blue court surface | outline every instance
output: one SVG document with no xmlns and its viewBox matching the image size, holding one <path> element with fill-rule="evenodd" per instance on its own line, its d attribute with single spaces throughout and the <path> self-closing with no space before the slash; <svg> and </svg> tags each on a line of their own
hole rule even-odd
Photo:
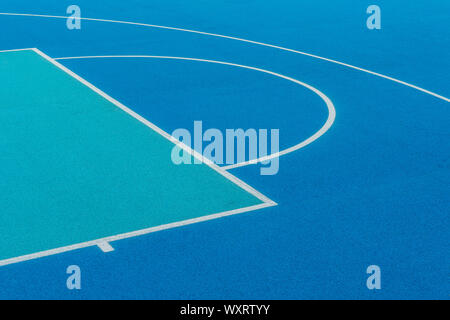
<svg viewBox="0 0 450 320">
<path fill-rule="evenodd" d="M 448 299 L 450 262 L 450 145 L 450 1 L 327 0 L 197 1 L 165 0 L 95 1 L 7 0 L 0 5 L 0 299 Z M 272 175 L 261 175 L 264 157 L 222 164 L 201 155 L 193 143 L 177 140 L 171 133 L 183 127 L 194 134 L 197 121 L 202 121 L 203 131 L 213 128 L 225 133 L 229 129 L 279 129 L 279 152 L 268 153 L 270 160 L 279 159 L 279 171 Z M 368 29 L 366 9 L 374 3 L 381 9 L 381 29 Z M 81 269 L 81 290 L 67 289 L 68 267 L 75 265 Z M 381 288 L 369 289 L 367 268 L 374 265 L 379 267 Z M 74 4 L 82 10 L 80 20 L 68 20 L 67 8 Z M 173 151 L 187 155 L 195 164 L 174 164 Z"/>
</svg>

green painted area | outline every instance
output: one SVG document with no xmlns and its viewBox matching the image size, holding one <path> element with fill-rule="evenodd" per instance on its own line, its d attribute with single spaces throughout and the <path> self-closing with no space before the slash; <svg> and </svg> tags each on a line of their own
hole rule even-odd
<svg viewBox="0 0 450 320">
<path fill-rule="evenodd" d="M 206 165 L 174 165 L 171 160 L 172 143 L 123 111 L 33 51 L 0 52 L 0 260 L 56 248 L 184 220 L 259 204 L 260 200 L 224 177 Z"/>
</svg>

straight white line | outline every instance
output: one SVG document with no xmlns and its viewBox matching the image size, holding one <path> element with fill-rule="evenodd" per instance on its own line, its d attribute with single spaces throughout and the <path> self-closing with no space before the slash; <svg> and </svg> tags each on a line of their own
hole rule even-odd
<svg viewBox="0 0 450 320">
<path fill-rule="evenodd" d="M 18 49 L 4 50 L 0 50 L 0 53 L 12 52 L 21 51 L 25 51 L 34 50 L 31 48 L 27 48 L 23 49 Z"/>
<path fill-rule="evenodd" d="M 221 168 L 205 157 L 167 133 L 163 130 L 152 123 L 102 91 L 96 87 L 55 60 L 51 58 L 36 48 L 31 49 L 53 64 L 71 76 L 79 81 L 104 98 L 136 119 L 155 131 L 190 154 L 210 167 L 217 172 L 259 199 L 265 203 L 274 203 L 274 202 L 241 180 Z"/>
<path fill-rule="evenodd" d="M 67 246 L 12 258 L 0 261 L 0 266 L 2 266 L 53 255 L 86 247 L 95 246 L 108 249 L 105 243 L 107 243 L 119 240 L 138 236 L 169 229 L 206 221 L 269 207 L 278 205 L 277 203 L 268 198 L 244 182 L 228 172 L 222 169 L 209 160 L 203 157 L 158 127 L 142 117 L 88 82 L 36 48 L 9 50 L 7 51 L 24 51 L 29 50 L 33 51 L 85 85 L 124 111 L 138 120 L 188 152 L 226 178 L 256 197 L 264 203 L 259 204 L 218 213 L 159 226 L 144 229 L 103 238 Z"/>
<path fill-rule="evenodd" d="M 235 37 L 187 29 L 172 27 L 126 21 L 90 18 L 86 18 L 80 17 L 81 20 L 102 22 L 124 24 L 156 28 L 193 33 L 239 41 L 272 48 L 294 53 L 329 62 L 360 71 L 379 77 L 404 85 L 448 102 L 450 102 L 450 99 L 446 97 L 417 86 L 392 77 L 388 76 L 372 71 L 349 64 L 335 60 L 313 54 L 284 47 L 261 42 Z M 0 13 L 0 15 L 33 17 L 65 19 L 70 18 L 67 16 L 46 15 L 38 14 L 9 13 Z"/>
<path fill-rule="evenodd" d="M 97 246 L 105 253 L 111 252 L 115 250 L 114 249 L 108 242 L 100 242 L 102 243 L 98 243 Z"/>
<path fill-rule="evenodd" d="M 329 130 L 335 121 L 336 115 L 336 111 L 333 103 L 323 92 L 305 83 L 293 78 L 277 73 L 263 69 L 244 65 L 220 61 L 195 58 L 178 57 L 168 56 L 136 55 L 105 55 L 103 56 L 91 56 L 69 57 L 54 58 L 54 60 L 94 59 L 115 58 L 145 58 L 168 59 L 183 60 L 205 62 L 217 64 L 226 65 L 248 69 L 268 74 L 290 81 L 307 88 L 319 96 L 325 103 L 328 109 L 328 117 L 324 125 L 315 133 L 307 139 L 291 147 L 276 153 L 248 161 L 221 167 L 224 170 L 229 170 L 235 168 L 266 161 L 298 150 L 310 144 L 319 138 Z"/>
<path fill-rule="evenodd" d="M 276 205 L 271 203 L 265 203 L 257 205 L 224 212 L 201 217 L 182 221 L 159 226 L 131 232 L 108 237 L 95 240 L 62 247 L 54 249 L 31 254 L 8 259 L 2 260 L 0 262 L 0 266 L 3 266 L 25 261 L 31 260 L 43 257 L 62 253 L 92 246 L 99 246 L 106 242 L 111 242 L 139 236 L 156 232 L 189 225 L 197 223 L 216 219 L 220 218 L 270 207 Z"/>
</svg>

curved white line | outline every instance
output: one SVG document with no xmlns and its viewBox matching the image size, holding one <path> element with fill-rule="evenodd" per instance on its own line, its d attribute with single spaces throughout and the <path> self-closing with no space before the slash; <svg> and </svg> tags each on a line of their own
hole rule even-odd
<svg viewBox="0 0 450 320">
<path fill-rule="evenodd" d="M 370 74 L 407 86 L 450 103 L 450 99 L 446 97 L 417 86 L 392 77 L 352 65 L 335 60 L 309 53 L 274 45 L 256 41 L 249 40 L 241 38 L 205 32 L 187 29 L 172 27 L 149 24 L 125 21 L 81 17 L 80 20 L 103 22 L 123 24 L 133 25 L 179 31 L 211 36 L 234 40 L 277 49 L 307 56 L 343 66 Z M 0 13 L 0 15 L 33 17 L 52 18 L 65 19 L 70 18 L 67 16 L 46 15 L 38 14 L 10 13 Z"/>
<path fill-rule="evenodd" d="M 263 69 L 249 66 L 226 62 L 212 60 L 193 58 L 182 57 L 164 56 L 140 55 L 105 55 L 103 56 L 91 56 L 69 57 L 54 58 L 54 60 L 94 59 L 115 58 L 144 58 L 165 59 L 182 60 L 204 62 L 232 66 L 257 71 L 275 76 L 298 84 L 312 91 L 316 94 L 326 103 L 328 110 L 328 118 L 324 125 L 314 135 L 294 146 L 276 153 L 249 161 L 239 163 L 223 167 L 221 168 L 227 170 L 269 160 L 292 152 L 300 149 L 310 144 L 326 133 L 333 124 L 336 116 L 336 110 L 331 100 L 323 93 L 319 90 L 305 83 L 290 77 L 277 73 Z"/>
</svg>

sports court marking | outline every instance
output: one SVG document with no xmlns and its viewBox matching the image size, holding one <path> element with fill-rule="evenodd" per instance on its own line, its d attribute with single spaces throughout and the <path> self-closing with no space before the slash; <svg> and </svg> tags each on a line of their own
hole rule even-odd
<svg viewBox="0 0 450 320">
<path fill-rule="evenodd" d="M 69 57 L 54 58 L 54 60 L 65 60 L 88 59 L 135 58 L 144 58 L 163 59 L 182 60 L 204 62 L 232 66 L 252 70 L 268 74 L 293 82 L 310 90 L 319 96 L 326 104 L 328 111 L 328 116 L 324 125 L 315 133 L 310 137 L 303 141 L 287 149 L 262 157 L 248 161 L 238 163 L 232 165 L 222 166 L 222 169 L 226 170 L 267 161 L 273 159 L 300 149 L 310 144 L 319 138 L 329 130 L 335 121 L 336 115 L 336 111 L 333 103 L 324 93 L 312 86 L 290 77 L 264 69 L 243 65 L 227 62 L 194 58 L 181 57 L 165 56 L 137 55 L 108 55 L 106 56 L 91 56 Z"/>
<path fill-rule="evenodd" d="M 240 41 L 273 48 L 307 56 L 343 66 L 370 74 L 407 86 L 450 103 L 450 99 L 430 91 L 400 80 L 375 72 L 331 59 L 308 53 L 265 43 L 234 37 L 192 30 L 132 22 L 113 20 L 86 18 L 81 18 L 82 20 L 104 22 L 125 24 L 156 28 L 187 32 L 217 37 Z M 176 227 L 182 225 L 198 222 L 198 219 L 207 220 L 222 216 L 259 209 L 260 208 L 275 205 L 277 204 L 270 200 L 260 205 L 229 211 L 208 216 L 209 218 L 205 217 L 183 221 L 182 224 L 176 223 L 143 230 L 111 237 L 104 238 L 79 244 L 41 252 L 30 255 L 12 259 L 10 262 L 0 261 L 0 265 L 12 263 L 31 259 L 94 245 L 102 246 L 110 241 L 113 241 L 160 230 Z M 115 105 L 131 115 L 185 150 L 197 157 L 201 156 L 194 151 L 181 144 L 175 139 L 172 140 L 169 135 L 139 116 L 127 108 Z M 67 16 L 60 16 L 14 13 L 0 13 L 0 15 L 37 17 L 67 19 Z M 219 168 L 214 168 L 214 164 L 208 163 L 207 159 L 202 159 L 205 163 L 221 174 L 239 185 L 240 180 L 234 177 L 227 176 L 228 172 Z M 241 187 L 248 191 L 257 191 L 252 188 L 242 183 Z M 48 60 L 60 68 L 65 68 L 52 59 Z M 7 52 L 23 50 L 31 50 L 29 49 L 20 49 L 18 50 L 4 50 L 0 52 Z M 118 102 L 111 98 L 107 100 L 115 104 Z M 100 94 L 100 90 L 94 88 L 90 88 Z M 74 77 L 83 83 L 82 78 Z M 40 54 L 37 49 L 30 49 Z M 253 162 L 242 164 L 245 165 L 252 164 Z M 50 57 L 42 56 L 48 59 Z"/>
<path fill-rule="evenodd" d="M 107 242 L 101 242 L 103 243 L 98 243 L 97 245 L 102 251 L 106 253 L 114 251 L 114 248 Z"/>
<path fill-rule="evenodd" d="M 225 207 L 236 207 L 230 210 L 209 214 L 200 217 L 198 213 L 188 213 L 192 217 L 188 219 L 183 220 L 175 218 L 180 216 L 180 212 L 170 217 L 173 220 L 178 220 L 170 223 L 151 226 L 149 228 L 137 229 L 137 231 L 126 232 L 74 244 L 62 246 L 53 249 L 39 251 L 22 255 L 9 257 L 14 250 L 22 252 L 30 249 L 21 247 L 22 238 L 25 243 L 30 240 L 32 248 L 42 246 L 41 242 L 45 243 L 47 241 L 54 242 L 54 239 L 44 239 L 46 234 L 43 235 L 43 239 L 33 237 L 29 239 L 28 234 L 25 231 L 18 234 L 14 234 L 15 230 L 11 230 L 10 234 L 7 233 L 8 229 L 11 229 L 11 225 L 3 222 L 12 222 L 13 228 L 17 228 L 16 223 L 19 224 L 22 231 L 27 230 L 31 232 L 37 232 L 37 234 L 41 235 L 42 231 L 38 228 L 34 230 L 35 225 L 31 224 L 31 226 L 26 221 L 18 221 L 13 219 L 17 219 L 14 215 L 8 215 L 6 210 L 4 210 L 3 216 L 0 216 L 1 217 L 3 224 L 0 226 L 2 228 L 3 241 L 6 243 L 0 247 L 5 248 L 4 250 L 10 250 L 10 252 L 4 253 L 0 249 L 0 254 L 8 256 L 7 258 L 0 261 L 1 266 L 92 246 L 97 246 L 105 252 L 109 252 L 114 250 L 109 243 L 114 241 L 146 234 L 159 231 L 223 217 L 256 210 L 277 205 L 276 203 L 231 174 L 217 166 L 209 160 L 202 157 L 202 156 L 147 120 L 143 118 L 116 100 L 107 95 L 108 95 L 37 49 L 2 50 L 0 53 L 33 51 L 37 56 L 43 58 L 42 61 L 46 61 L 50 67 L 50 64 L 58 68 L 56 70 L 60 70 L 57 72 L 53 69 L 48 71 L 58 76 L 55 79 L 60 79 L 58 81 L 54 80 L 58 85 L 67 86 L 67 83 L 64 83 L 67 79 L 68 83 L 71 85 L 69 87 L 75 84 L 79 84 L 75 86 L 78 91 L 76 91 L 77 93 L 84 92 L 85 95 L 82 96 L 74 95 L 75 97 L 85 98 L 86 93 L 91 92 L 91 95 L 96 99 L 95 101 L 98 104 L 100 102 L 104 103 L 107 108 L 106 109 L 110 113 L 106 114 L 107 119 L 115 119 L 113 117 L 122 117 L 120 119 L 126 119 L 125 125 L 129 126 L 127 129 L 137 127 L 141 130 L 141 126 L 143 123 L 147 127 L 153 130 L 145 130 L 145 137 L 147 137 L 147 131 L 148 133 L 154 132 L 154 134 L 156 137 L 162 136 L 164 139 L 161 139 L 163 141 L 169 140 L 171 143 L 168 144 L 169 150 L 171 150 L 173 146 L 172 143 L 177 145 L 204 163 L 209 168 L 206 172 L 203 165 L 200 166 L 186 166 L 186 169 L 183 170 L 197 170 L 192 177 L 202 179 L 204 173 L 206 180 L 203 181 L 211 181 L 211 183 L 215 183 L 215 185 L 198 186 L 200 190 L 194 190 L 190 196 L 188 195 L 188 200 L 190 197 L 199 195 L 198 192 L 222 192 L 220 190 L 225 191 L 222 200 L 214 198 L 211 203 L 203 203 L 201 205 L 204 205 L 210 209 L 220 206 Z M 44 99 L 45 97 L 40 92 L 31 92 L 34 100 L 30 102 L 27 99 L 31 99 L 24 93 L 22 97 L 23 87 L 14 88 L 20 94 L 19 97 L 26 99 L 19 103 L 18 101 L 17 105 L 23 108 L 28 105 L 35 106 L 38 108 L 39 112 L 31 114 L 32 117 L 37 117 L 37 119 L 44 120 L 39 122 L 36 126 L 37 129 L 50 127 L 51 129 L 54 124 L 51 118 L 48 121 L 51 125 L 47 124 L 46 120 L 48 115 L 45 115 L 44 118 L 39 118 L 40 115 L 38 114 L 44 112 L 39 108 L 39 104 L 36 105 L 36 101 L 39 101 L 39 99 Z M 23 134 L 16 129 L 16 122 L 14 121 L 23 117 L 20 110 L 11 109 L 11 105 L 16 105 L 16 101 L 8 101 L 8 95 L 0 111 L 6 112 L 6 115 L 9 115 L 10 112 L 19 114 L 15 114 L 16 118 L 9 119 L 3 114 L 3 124 L 9 125 L 9 132 L 7 127 L 5 133 L 14 133 L 13 137 L 17 133 L 18 135 Z M 25 84 L 30 85 L 29 81 L 34 81 L 32 71 L 40 75 L 42 74 L 41 66 L 41 62 L 38 63 L 39 67 L 35 70 L 26 69 L 26 70 L 19 70 L 20 68 L 15 65 L 17 72 L 28 75 L 25 77 L 28 82 L 25 82 Z M 26 193 L 22 193 L 20 189 L 18 201 L 15 201 L 13 203 L 7 202 L 8 206 L 5 208 L 9 210 L 12 205 L 14 208 L 23 208 L 21 206 L 29 200 Z M 47 214 L 47 212 L 40 212 L 37 209 L 36 212 L 15 211 L 23 215 L 27 215 L 27 218 L 36 222 L 41 220 L 41 215 Z M 22 147 L 27 147 L 29 142 L 25 141 L 23 146 L 21 145 L 17 147 L 19 150 L 15 149 L 15 143 L 5 145 L 12 149 L 13 152 L 23 152 Z M 51 112 L 47 114 L 54 114 L 54 111 L 59 112 L 64 106 L 62 106 L 56 102 L 53 102 L 49 107 L 54 109 L 50 109 Z M 123 118 L 124 113 L 114 111 L 114 108 L 107 107 L 109 105 L 112 104 L 126 113 L 131 116 L 129 119 L 128 117 Z M 89 105 L 86 106 L 80 105 L 85 109 L 76 107 L 76 112 L 90 112 L 92 108 L 88 108 Z M 48 202 L 51 198 L 48 199 L 40 199 L 39 196 L 43 196 L 40 194 L 35 197 L 38 204 Z M 70 121 L 75 121 L 73 119 L 67 119 L 68 123 L 57 123 L 55 125 L 60 125 L 62 129 L 66 126 L 70 127 Z M 14 182 L 17 179 L 17 177 L 22 178 L 22 171 L 19 171 L 19 175 L 14 175 L 8 180 Z M 179 193 L 180 191 L 185 189 L 175 189 L 175 194 L 168 192 L 177 198 L 181 197 Z M 52 220 L 49 223 L 58 223 L 59 215 L 51 216 Z M 84 114 L 78 115 L 79 118 L 76 118 L 77 115 L 74 114 L 75 120 L 90 118 Z M 102 228 L 102 225 L 91 225 L 88 229 L 95 230 Z M 12 159 L 14 161 L 6 162 L 6 166 L 20 162 L 14 157 Z M 157 147 L 166 146 L 167 143 L 158 140 L 156 145 Z M 114 213 L 107 212 L 106 218 L 116 219 Z M 210 172 L 214 172 L 227 179 L 218 178 L 216 175 L 211 176 Z M 72 216 L 77 217 L 79 216 L 79 214 L 86 214 L 82 212 L 73 212 Z M 151 217 L 159 221 L 158 219 L 167 220 L 168 218 L 164 216 L 160 216 L 155 218 Z M 185 171 L 186 176 L 181 178 L 186 180 L 189 179 L 190 173 Z M 47 229 L 47 221 L 43 221 L 40 226 Z M 32 135 L 35 132 L 30 129 L 27 137 L 34 137 Z M 137 214 L 148 216 L 148 211 L 145 212 L 137 212 Z M 27 185 L 30 181 L 20 182 L 19 186 Z M 181 206 L 192 206 L 191 203 L 180 203 Z M 9 185 L 7 180 L 7 187 L 14 189 L 17 185 Z M 89 220 L 95 220 L 95 216 L 88 214 Z M 136 212 L 130 211 L 132 218 L 135 219 Z M 35 62 L 30 63 L 29 61 L 27 66 L 31 66 L 33 69 Z M 87 136 L 87 140 L 94 140 L 95 137 Z M 44 76 L 38 83 L 45 82 L 46 80 Z M 106 131 L 108 137 L 113 134 L 111 131 Z M 84 130 L 90 129 L 85 125 L 81 127 Z M 57 231 L 61 233 L 60 236 L 64 237 L 64 231 Z M 136 152 L 149 152 L 145 150 L 136 150 Z M 37 155 L 36 156 L 32 153 L 37 159 L 42 160 L 40 159 L 40 154 Z M 96 125 L 98 120 L 102 120 L 102 119 L 94 119 L 94 123 Z M 143 196 L 147 196 L 147 190 L 144 190 Z M 199 210 L 208 210 L 203 208 L 202 206 L 198 207 Z M 66 96 L 62 96 L 62 101 L 66 101 Z M 218 191 L 213 189 L 216 186 L 221 189 Z M 57 153 L 62 149 L 56 146 Z M 117 141 L 115 139 L 113 145 L 117 146 Z M 247 204 L 246 206 L 238 206 L 238 204 Z M 68 192 L 69 196 L 66 198 L 70 199 L 71 192 Z M 95 184 L 103 182 L 95 180 Z M 209 198 L 208 194 L 204 195 L 204 198 Z M 142 208 L 140 206 L 145 204 L 138 203 L 139 205 L 138 208 Z M 165 202 L 162 207 L 166 208 L 167 205 Z M 86 87 L 91 90 L 84 89 L 86 92 L 81 89 Z M 70 155 L 69 160 L 72 160 L 73 155 Z M 177 174 L 169 173 L 172 174 L 172 179 Z M 39 184 L 38 188 L 46 186 Z M 132 143 L 127 139 L 126 144 Z M 127 162 L 130 160 L 130 157 L 126 157 Z M 36 189 L 32 189 L 33 194 L 36 192 Z M 228 192 L 231 192 L 233 195 L 228 196 Z M 228 181 L 222 185 L 221 181 Z M 119 196 L 122 192 L 127 190 L 120 190 Z M 103 193 L 94 196 L 103 196 Z M 14 209 L 11 209 L 9 213 L 14 212 Z M 145 172 L 137 174 L 138 177 Z M 48 150 L 46 148 L 43 148 L 46 153 Z M 221 204 L 220 201 L 227 205 L 225 206 Z M 66 230 L 72 230 L 70 226 Z M 12 238 L 15 238 L 17 241 L 12 241 Z M 196 179 L 191 179 L 185 183 L 189 183 L 189 181 Z M 114 123 L 111 124 L 114 130 Z M 161 182 L 159 180 L 158 189 Z M 181 217 L 185 212 L 181 212 Z M 20 141 L 21 137 L 16 138 Z M 107 174 L 105 177 L 108 177 L 110 173 Z M 4 88 L 5 90 L 9 90 L 9 88 Z M 87 104 L 86 101 L 83 101 L 84 104 Z M 51 135 L 54 135 L 54 132 L 51 132 Z M 170 157 L 167 157 L 170 163 Z M 26 171 L 27 176 L 30 173 Z M 72 177 L 72 173 L 69 174 L 70 177 Z M 134 118 L 132 123 L 131 117 Z M 55 170 L 52 168 L 48 171 Z M 34 125 L 34 123 L 30 123 L 30 125 Z M 80 127 L 78 126 L 76 127 L 78 130 Z M 119 150 L 121 154 L 123 150 Z M 32 203 L 33 207 L 36 203 Z M 65 74 L 65 79 L 62 74 Z M 62 211 L 57 211 L 58 214 Z M 137 126 L 139 122 L 141 125 Z M 12 151 L 8 149 L 5 151 Z M 149 160 L 145 162 L 152 162 Z M 108 198 L 107 201 L 112 200 Z M 77 201 L 73 200 L 75 204 Z M 15 59 L 21 59 L 16 57 Z M 67 99 L 69 102 L 71 99 Z M 134 121 L 134 120 L 138 120 L 138 122 Z M 97 144 L 94 144 L 95 148 Z M 32 182 L 36 181 L 32 179 Z M 78 238 L 78 234 L 75 233 Z M 36 111 L 33 109 L 32 112 Z M 48 185 L 52 184 L 49 182 Z"/>
<path fill-rule="evenodd" d="M 237 37 L 230 36 L 200 31 L 181 28 L 142 23 L 126 21 L 105 19 L 81 17 L 80 20 L 101 22 L 122 24 L 164 29 L 168 30 L 185 32 L 203 35 L 239 41 L 256 45 L 268 47 L 284 51 L 302 55 L 339 65 L 379 77 L 386 79 L 422 92 L 450 103 L 450 99 L 441 95 L 420 87 L 392 77 L 366 69 L 332 59 L 313 54 L 284 47 Z M 71 18 L 68 16 L 63 16 L 39 14 L 17 13 L 0 13 L 0 15 L 30 17 L 47 18 L 66 19 Z M 268 157 L 275 157 L 287 154 L 302 148 L 306 145 L 312 142 L 312 141 L 305 141 L 301 143 L 276 154 L 273 154 Z M 241 167 L 258 163 L 263 162 L 265 157 L 254 159 L 254 160 L 223 167 L 224 169 L 229 170 L 234 168 Z M 312 136 L 313 141 L 319 137 Z M 321 132 L 319 136 L 323 134 L 325 132 Z"/>
<path fill-rule="evenodd" d="M 366 69 L 332 59 L 313 54 L 284 47 L 256 41 L 230 36 L 193 30 L 174 27 L 165 26 L 141 23 L 125 21 L 94 18 L 79 17 L 80 20 L 103 22 L 112 23 L 133 25 L 179 31 L 192 33 L 216 37 L 239 41 L 272 48 L 303 55 L 313 58 L 336 64 L 363 72 L 379 77 L 404 85 L 448 102 L 450 102 L 449 98 L 443 96 L 428 90 L 406 82 L 389 76 Z M 12 13 L 0 13 L 0 15 L 34 17 L 49 18 L 66 19 L 71 18 L 68 16 L 62 16 L 38 14 Z"/>
<path fill-rule="evenodd" d="M 62 70 L 88 87 L 127 113 L 152 129 L 196 158 L 200 160 L 216 171 L 248 192 L 254 195 L 265 203 L 277 204 L 244 182 L 233 175 L 227 172 L 218 166 L 212 161 L 204 157 L 196 151 L 192 149 L 146 119 L 136 113 L 127 107 L 105 93 L 55 60 L 51 58 L 36 48 L 31 49 Z"/>
</svg>

